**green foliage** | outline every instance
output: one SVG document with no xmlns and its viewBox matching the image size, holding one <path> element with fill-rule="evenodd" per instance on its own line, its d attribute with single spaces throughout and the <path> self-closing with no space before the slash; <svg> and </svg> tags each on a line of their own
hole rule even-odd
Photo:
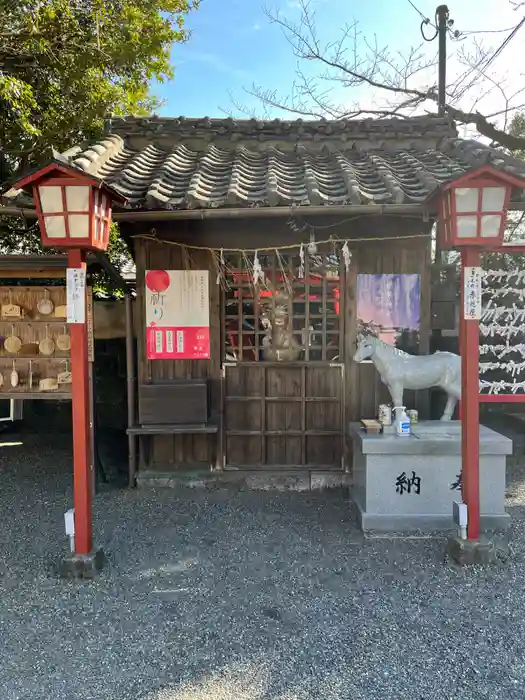
<svg viewBox="0 0 525 700">
<path fill-rule="evenodd" d="M 515 113 L 511 121 L 509 129 L 509 133 L 513 136 L 520 137 L 525 137 L 525 113 Z M 518 157 L 525 158 L 525 154 L 521 151 L 517 151 L 513 153 Z"/>
<path fill-rule="evenodd" d="M 163 81 L 174 76 L 169 54 L 173 43 L 185 41 L 188 35 L 183 26 L 185 15 L 199 3 L 194 0 L 29 0 L 27 4 L 6 0 L 0 0 L 0 118 L 0 144 L 8 154 L 27 163 L 34 163 L 48 156 L 51 148 L 62 150 L 83 139 L 101 135 L 105 118 L 110 115 L 149 114 L 159 105 L 150 94 L 149 87 L 152 80 Z"/>
<path fill-rule="evenodd" d="M 131 259 L 129 251 L 127 247 L 119 233 L 118 226 L 114 221 L 110 231 L 110 237 L 108 249 L 106 254 L 110 261 L 117 270 L 121 269 L 122 265 Z M 123 290 L 116 288 L 112 280 L 108 279 L 105 273 L 98 273 L 92 276 L 92 287 L 95 295 L 108 294 L 117 297 L 123 297 Z"/>
<path fill-rule="evenodd" d="M 25 4 L 12 0 L 0 0 L 0 186 L 20 171 L 39 165 L 50 157 L 53 149 L 62 151 L 84 140 L 101 137 L 107 116 L 150 115 L 159 105 L 150 92 L 151 80 L 162 82 L 173 77 L 170 55 L 173 44 L 188 39 L 183 20 L 189 11 L 198 7 L 199 0 L 26 0 Z M 0 253 L 37 254 L 51 251 L 42 249 L 37 224 L 26 226 L 21 219 L 0 216 Z M 117 268 L 130 256 L 114 225 L 108 255 Z"/>
<path fill-rule="evenodd" d="M 0 216 L 0 254 L 31 255 L 41 255 L 64 254 L 64 251 L 55 250 L 42 247 L 38 222 L 26 222 L 20 218 Z M 118 224 L 113 222 L 110 232 L 110 239 L 106 256 L 118 271 L 123 265 L 131 260 L 130 252 L 119 233 Z M 108 277 L 104 271 L 93 274 L 91 282 L 95 295 L 111 295 L 117 297 L 123 296 L 123 291 L 115 286 L 113 280 Z M 51 285 L 57 284 L 57 280 L 49 280 L 45 283 Z M 63 285 L 63 279 L 58 282 Z M 22 281 L 27 285 L 27 280 Z M 44 283 L 40 279 L 39 284 Z M 12 280 L 5 283 L 10 284 Z"/>
<path fill-rule="evenodd" d="M 1 236 L 0 249 L 0 254 L 13 254 L 36 255 L 45 253 L 50 254 L 49 250 L 44 251 L 41 245 L 39 228 L 37 223 L 27 223 L 23 220 L 18 218 L 8 216 L 0 217 L 0 232 Z"/>
</svg>

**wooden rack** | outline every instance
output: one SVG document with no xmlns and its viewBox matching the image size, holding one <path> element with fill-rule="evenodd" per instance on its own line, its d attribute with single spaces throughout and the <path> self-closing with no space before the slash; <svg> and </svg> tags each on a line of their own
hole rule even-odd
<svg viewBox="0 0 525 700">
<path fill-rule="evenodd" d="M 70 350 L 60 350 L 55 343 L 59 335 L 70 335 L 64 314 L 67 301 L 65 286 L 35 287 L 10 286 L 0 288 L 0 372 L 3 378 L 0 394 L 0 399 L 43 399 L 66 400 L 71 398 L 71 382 L 60 383 L 53 390 L 41 390 L 40 381 L 47 378 L 51 379 L 64 378 L 63 373 L 71 371 Z M 89 293 L 87 320 L 90 352 L 93 347 L 92 300 Z M 9 352 L 4 345 L 8 336 L 14 336 L 20 339 L 21 346 L 17 353 Z M 55 346 L 53 352 L 48 355 L 42 354 L 39 343 L 46 338 L 52 340 Z M 39 301 L 48 299 L 52 305 L 52 313 L 45 314 L 38 310 Z M 11 384 L 11 374 L 14 368 L 18 374 L 18 384 L 15 388 Z M 20 307 L 20 315 L 10 316 L 8 306 Z M 62 316 L 56 317 L 57 307 L 62 307 Z"/>
</svg>

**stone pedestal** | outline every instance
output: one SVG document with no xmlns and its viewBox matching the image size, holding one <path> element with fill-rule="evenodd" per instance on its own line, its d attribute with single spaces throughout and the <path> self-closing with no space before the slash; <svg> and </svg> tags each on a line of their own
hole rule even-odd
<svg viewBox="0 0 525 700">
<path fill-rule="evenodd" d="M 88 554 L 80 554 L 72 553 L 63 558 L 59 567 L 59 574 L 61 578 L 78 579 L 94 579 L 102 569 L 105 561 L 105 556 L 102 549 L 98 549 Z"/>
<path fill-rule="evenodd" d="M 446 554 L 451 557 L 452 561 L 459 566 L 486 565 L 495 563 L 498 558 L 495 543 L 489 539 L 483 538 L 479 540 L 462 540 L 457 535 L 449 537 L 447 543 Z"/>
<path fill-rule="evenodd" d="M 422 421 L 412 427 L 412 436 L 399 437 L 393 433 L 367 435 L 358 424 L 350 424 L 350 432 L 353 443 L 353 498 L 357 506 L 361 526 L 364 531 L 388 531 L 393 532 L 451 530 L 455 528 L 452 518 L 452 502 L 461 499 L 460 475 L 461 471 L 461 422 Z M 480 425 L 480 500 L 482 529 L 486 531 L 508 527 L 510 516 L 505 512 L 506 456 L 512 453 L 512 440 L 486 427 Z"/>
</svg>

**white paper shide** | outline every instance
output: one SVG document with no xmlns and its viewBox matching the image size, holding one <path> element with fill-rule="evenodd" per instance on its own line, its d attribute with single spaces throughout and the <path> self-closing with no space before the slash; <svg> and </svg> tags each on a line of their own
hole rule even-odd
<svg viewBox="0 0 525 700">
<path fill-rule="evenodd" d="M 492 270 L 484 273 L 483 282 L 484 302 L 480 327 L 480 392 L 487 394 L 509 394 L 513 395 L 525 393 L 525 310 L 524 306 L 525 296 L 525 272 L 517 270 Z"/>
</svg>

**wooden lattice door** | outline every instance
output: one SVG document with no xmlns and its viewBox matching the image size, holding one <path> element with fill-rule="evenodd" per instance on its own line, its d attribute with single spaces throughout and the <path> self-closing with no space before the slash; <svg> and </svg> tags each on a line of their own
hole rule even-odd
<svg viewBox="0 0 525 700">
<path fill-rule="evenodd" d="M 224 447 L 226 468 L 272 468 L 342 469 L 344 449 L 344 367 L 337 363 L 272 363 L 261 362 L 224 365 Z"/>
<path fill-rule="evenodd" d="M 327 252 L 312 255 L 296 250 L 289 253 L 264 253 L 257 257 L 261 269 L 258 281 L 254 282 L 254 261 L 241 254 L 228 256 L 226 261 L 223 324 L 224 356 L 224 440 L 225 464 L 227 468 L 341 468 L 343 459 L 344 408 L 343 365 L 339 362 L 342 352 L 344 314 L 341 302 L 341 266 L 338 254 Z M 269 343 L 275 348 L 276 339 L 272 331 L 282 317 L 296 354 L 279 363 L 267 349 Z"/>
</svg>

